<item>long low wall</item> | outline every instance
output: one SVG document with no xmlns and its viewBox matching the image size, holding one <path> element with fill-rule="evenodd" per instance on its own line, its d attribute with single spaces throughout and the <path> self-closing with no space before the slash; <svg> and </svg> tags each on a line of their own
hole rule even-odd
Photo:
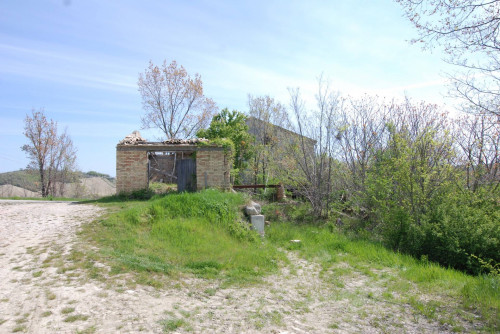
<svg viewBox="0 0 500 334">
<path fill-rule="evenodd" d="M 116 148 L 116 193 L 129 192 L 148 188 L 148 152 L 195 152 L 196 160 L 196 187 L 198 190 L 211 187 L 220 188 L 230 188 L 230 173 L 231 163 L 227 153 L 223 147 L 213 146 L 202 146 L 182 144 L 180 145 L 167 145 L 160 143 L 153 143 L 147 142 L 136 144 L 119 144 Z"/>
</svg>

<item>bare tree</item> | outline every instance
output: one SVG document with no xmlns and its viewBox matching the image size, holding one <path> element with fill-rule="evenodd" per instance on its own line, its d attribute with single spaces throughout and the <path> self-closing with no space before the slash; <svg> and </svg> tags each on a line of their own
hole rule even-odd
<svg viewBox="0 0 500 334">
<path fill-rule="evenodd" d="M 336 144 L 335 137 L 335 124 L 339 109 L 343 102 L 339 94 L 331 91 L 327 82 L 320 76 L 318 80 L 318 92 L 316 96 L 317 108 L 309 112 L 305 109 L 305 104 L 301 98 L 299 89 L 289 89 L 291 99 L 289 104 L 294 118 L 295 130 L 300 136 L 292 137 L 289 143 L 293 148 L 290 152 L 295 158 L 299 170 L 289 174 L 289 179 L 298 187 L 298 191 L 310 201 L 315 217 L 325 217 L 329 215 L 332 198 L 332 180 L 336 162 L 333 157 Z"/>
<path fill-rule="evenodd" d="M 189 76 L 183 66 L 178 66 L 175 60 L 168 65 L 165 60 L 161 67 L 156 66 L 150 61 L 148 68 L 139 77 L 138 84 L 143 103 L 143 107 L 146 113 L 142 118 L 143 128 L 159 128 L 168 140 L 179 136 L 189 138 L 195 135 L 197 131 L 208 126 L 217 109 L 214 101 L 204 96 L 201 78 L 199 74 L 195 74 L 194 77 Z"/>
<path fill-rule="evenodd" d="M 467 103 L 476 106 L 476 111 L 500 116 L 500 0 L 396 0 L 402 7 L 407 18 L 412 22 L 419 31 L 419 36 L 412 42 L 422 42 L 428 47 L 438 44 L 443 46 L 447 56 L 446 61 L 462 68 L 460 72 L 451 76 L 456 95 L 464 99 Z"/>
<path fill-rule="evenodd" d="M 341 177 L 344 183 L 345 196 L 349 197 L 364 192 L 366 176 L 371 161 L 376 151 L 380 149 L 385 141 L 387 136 L 385 129 L 388 114 L 393 106 L 392 103 L 388 104 L 381 102 L 375 97 L 365 96 L 359 99 L 347 98 L 339 109 L 335 125 L 336 137 L 339 148 L 337 155 L 344 165 L 346 173 Z"/>
<path fill-rule="evenodd" d="M 76 150 L 74 147 L 71 139 L 66 131 L 60 135 L 58 140 L 59 144 L 59 147 L 53 160 L 54 169 L 55 171 L 54 178 L 55 182 L 52 183 L 52 195 L 57 195 L 64 196 L 66 187 L 65 185 L 69 182 L 79 183 L 81 181 L 75 175 L 74 171 L 76 167 L 75 165 L 76 161 Z"/>
<path fill-rule="evenodd" d="M 455 141 L 458 148 L 458 165 L 465 169 L 466 180 L 465 181 L 467 189 L 475 192 L 481 187 L 485 187 L 491 191 L 495 191 L 500 185 L 500 122 L 492 116 L 480 115 L 466 115 L 455 122 Z"/>
<path fill-rule="evenodd" d="M 26 152 L 30 160 L 28 168 L 38 170 L 40 178 L 40 189 L 43 197 L 56 194 L 56 182 L 64 182 L 66 176 L 69 171 L 73 170 L 76 158 L 76 150 L 73 146 L 71 138 L 67 135 L 66 131 L 60 135 L 58 134 L 57 123 L 52 120 L 47 120 L 43 109 L 37 111 L 33 110 L 31 116 L 27 115 L 25 119 L 24 135 L 28 138 L 29 143 L 22 146 L 22 150 Z"/>
</svg>

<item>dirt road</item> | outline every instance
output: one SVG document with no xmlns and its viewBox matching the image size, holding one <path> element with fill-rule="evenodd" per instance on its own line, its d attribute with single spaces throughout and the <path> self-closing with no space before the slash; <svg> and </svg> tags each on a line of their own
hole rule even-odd
<svg viewBox="0 0 500 334">
<path fill-rule="evenodd" d="M 126 278 L 98 279 L 92 277 L 92 268 L 106 268 L 105 264 L 95 263 L 85 269 L 72 265 L 72 257 L 82 244 L 75 235 L 79 226 L 97 217 L 103 210 L 94 206 L 71 203 L 0 201 L 0 333 L 22 332 L 33 333 L 145 333 L 180 332 L 213 333 L 380 333 L 388 332 L 407 333 L 451 332 L 452 329 L 420 315 L 404 303 L 389 303 L 378 298 L 384 291 L 385 278 L 391 273 L 381 273 L 378 279 L 351 271 L 348 278 L 343 281 L 322 277 L 320 266 L 298 258 L 290 252 L 291 263 L 279 274 L 267 278 L 265 284 L 248 288 L 221 288 L 219 282 L 194 279 L 172 279 L 172 283 L 160 289 L 131 283 Z M 472 325 L 460 322 L 463 330 L 470 330 Z M 338 272 L 342 271 L 344 263 L 339 263 Z"/>
</svg>

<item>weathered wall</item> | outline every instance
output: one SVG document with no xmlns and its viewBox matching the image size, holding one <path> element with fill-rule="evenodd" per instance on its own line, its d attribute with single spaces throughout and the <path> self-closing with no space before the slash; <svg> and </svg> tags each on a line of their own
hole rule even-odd
<svg viewBox="0 0 500 334">
<path fill-rule="evenodd" d="M 138 143 L 140 144 L 124 145 L 120 144 L 117 146 L 116 167 L 116 189 L 117 193 L 134 191 L 148 188 L 148 152 L 169 151 L 196 150 L 196 189 L 200 190 L 211 187 L 218 188 L 230 188 L 230 174 L 231 162 L 223 147 L 201 147 L 181 145 L 177 146 L 173 145 L 165 145 L 153 143 Z"/>
<path fill-rule="evenodd" d="M 207 148 L 197 151 L 196 156 L 196 171 L 197 189 L 199 190 L 211 187 L 220 188 L 230 188 L 230 169 L 231 165 L 227 155 L 222 148 Z"/>
<path fill-rule="evenodd" d="M 174 155 L 166 155 L 156 154 L 154 159 L 151 159 L 150 181 L 154 182 L 175 183 L 177 182 L 176 176 L 177 176 L 174 163 Z M 177 152 L 177 160 L 191 158 L 194 152 Z M 172 175 L 176 177 L 167 176 Z M 165 175 L 166 172 L 169 175 Z"/>
<path fill-rule="evenodd" d="M 143 150 L 138 150 L 131 146 L 117 146 L 116 157 L 116 193 L 129 192 L 142 189 L 146 189 L 148 186 L 148 166 L 147 151 Z"/>
</svg>

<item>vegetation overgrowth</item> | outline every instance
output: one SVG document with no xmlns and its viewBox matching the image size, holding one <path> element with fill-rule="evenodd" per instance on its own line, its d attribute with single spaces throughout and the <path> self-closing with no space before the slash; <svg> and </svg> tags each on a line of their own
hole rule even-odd
<svg viewBox="0 0 500 334">
<path fill-rule="evenodd" d="M 395 252 L 385 246 L 383 242 L 374 240 L 373 234 L 365 233 L 363 229 L 353 232 L 351 228 L 340 227 L 330 220 L 311 222 L 311 209 L 309 205 L 302 203 L 295 203 L 287 205 L 277 203 L 264 206 L 264 212 L 268 218 L 276 222 L 266 232 L 269 239 L 275 246 L 291 250 L 296 250 L 308 259 L 318 261 L 322 266 L 324 270 L 328 270 L 332 265 L 340 261 L 347 262 L 350 266 L 363 270 L 367 268 L 380 270 L 389 268 L 397 271 L 399 277 L 406 279 L 416 284 L 425 291 L 434 294 L 441 294 L 460 299 L 465 308 L 478 310 L 485 320 L 489 329 L 494 331 L 500 329 L 500 271 L 497 265 L 493 265 L 489 262 L 479 260 L 485 273 L 474 276 L 460 271 L 445 267 L 436 262 L 431 261 L 427 256 L 416 258 L 403 253 Z M 300 240 L 300 243 L 290 243 L 290 240 Z M 351 220 L 352 225 L 359 223 Z"/>
<path fill-rule="evenodd" d="M 290 91 L 290 107 L 286 108 L 272 98 L 249 98 L 249 114 L 264 121 L 261 126 L 251 129 L 255 134 L 254 157 L 249 162 L 249 169 L 239 177 L 247 182 L 267 184 L 282 182 L 297 197 L 310 203 L 312 220 L 332 219 L 354 223 L 350 226 L 358 232 L 370 234 L 393 250 L 429 260 L 473 274 L 487 273 L 490 267 L 481 265 L 481 260 L 494 266 L 500 263 L 500 125 L 496 117 L 480 113 L 470 107 L 459 117 L 451 117 L 437 105 L 413 101 L 408 98 L 402 101 L 388 101 L 369 96 L 358 98 L 345 97 L 329 89 L 328 83 L 320 77 L 315 109 L 308 110 L 298 88 Z"/>
<path fill-rule="evenodd" d="M 350 98 L 330 90 L 328 83 L 320 77 L 316 98 L 317 108 L 308 112 L 298 89 L 290 91 L 290 107 L 286 108 L 270 97 L 249 97 L 249 116 L 258 120 L 249 130 L 244 115 L 236 111 L 223 110 L 214 117 L 208 129 L 199 131 L 198 135 L 210 138 L 215 142 L 229 142 L 235 155 L 232 177 L 235 183 L 262 184 L 284 183 L 294 195 L 311 203 L 310 220 L 332 219 L 349 222 L 349 227 L 359 233 L 368 233 L 391 249 L 473 274 L 487 273 L 500 263 L 500 131 L 498 119 L 491 115 L 483 114 L 469 106 L 465 110 L 469 112 L 458 118 L 451 117 L 437 105 L 413 101 L 407 97 L 402 101 L 387 101 L 374 97 Z M 264 189 L 262 197 L 273 196 Z"/>
<path fill-rule="evenodd" d="M 211 190 L 207 190 L 199 193 L 191 193 L 169 194 L 164 196 L 152 195 L 149 190 L 127 196 L 123 195 L 100 200 L 101 203 L 125 203 L 122 210 L 112 214 L 103 221 L 95 223 L 89 230 L 105 248 L 115 261 L 114 272 L 120 272 L 124 270 L 133 270 L 171 274 L 190 272 L 202 277 L 222 277 L 228 282 L 246 282 L 257 280 L 263 275 L 277 270 L 279 261 L 285 261 L 285 256 L 269 243 L 263 240 L 243 222 L 239 207 L 246 201 L 243 196 Z M 149 201 L 139 201 L 138 198 L 143 199 L 150 197 Z"/>
<path fill-rule="evenodd" d="M 212 120 L 209 127 L 206 129 L 199 130 L 196 135 L 200 138 L 210 139 L 210 143 L 216 143 L 224 139 L 229 140 L 231 143 L 229 147 L 233 156 L 233 169 L 232 173 L 235 177 L 235 182 L 239 182 L 239 173 L 248 167 L 248 161 L 252 159 L 253 155 L 253 148 L 251 144 L 253 140 L 253 136 L 248 131 L 248 127 L 246 123 L 246 117 L 244 114 L 234 110 L 231 113 L 227 108 L 222 110 L 219 114 L 215 115 Z M 224 141 L 221 145 L 225 145 Z"/>
<path fill-rule="evenodd" d="M 112 274 L 132 272 L 171 276 L 188 275 L 221 281 L 223 285 L 234 284 L 244 285 L 258 282 L 266 275 L 277 274 L 280 267 L 289 263 L 287 252 L 295 252 L 310 261 L 321 264 L 323 280 L 335 280 L 350 270 L 370 275 L 376 272 L 391 272 L 394 276 L 386 287 L 388 296 L 399 295 L 399 300 L 390 300 L 417 308 L 427 308 L 418 298 L 419 291 L 442 299 L 440 308 L 448 308 L 447 301 L 458 302 L 463 310 L 473 310 L 481 314 L 486 330 L 499 330 L 500 288 L 499 272 L 474 276 L 455 270 L 445 268 L 425 257 L 417 258 L 393 251 L 362 233 L 352 234 L 350 229 L 343 231 L 334 222 L 327 220 L 309 221 L 311 209 L 307 203 L 294 202 L 269 204 L 263 207 L 266 217 L 273 222 L 266 230 L 266 237 L 262 238 L 252 231 L 242 221 L 241 206 L 249 199 L 241 194 L 223 193 L 212 189 L 198 193 L 171 193 L 163 196 L 145 192 L 106 198 L 98 201 L 104 205 L 119 208 L 102 219 L 84 227 L 84 235 L 89 236 L 100 245 L 102 256 L 111 262 Z M 349 269 L 338 270 L 338 263 L 345 263 Z M 146 284 L 156 285 L 158 281 L 146 280 Z"/>
</svg>

